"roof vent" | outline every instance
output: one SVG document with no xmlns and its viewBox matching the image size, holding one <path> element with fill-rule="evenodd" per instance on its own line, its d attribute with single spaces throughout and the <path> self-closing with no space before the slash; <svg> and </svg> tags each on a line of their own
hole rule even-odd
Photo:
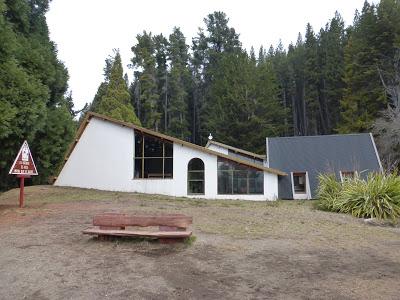
<svg viewBox="0 0 400 300">
<path fill-rule="evenodd" d="M 213 138 L 212 134 L 210 132 L 209 135 L 208 140 L 212 140 Z"/>
</svg>

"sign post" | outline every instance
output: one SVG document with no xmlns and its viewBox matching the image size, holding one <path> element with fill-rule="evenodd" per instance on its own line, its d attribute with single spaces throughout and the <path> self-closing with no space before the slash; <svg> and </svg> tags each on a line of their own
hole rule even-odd
<svg viewBox="0 0 400 300">
<path fill-rule="evenodd" d="M 21 147 L 13 164 L 10 170 L 9 174 L 17 175 L 17 178 L 20 178 L 20 189 L 19 206 L 20 208 L 24 207 L 24 187 L 25 183 L 24 182 L 25 178 L 29 178 L 34 175 L 38 175 L 38 173 L 30 151 L 27 141 L 25 140 Z"/>
</svg>

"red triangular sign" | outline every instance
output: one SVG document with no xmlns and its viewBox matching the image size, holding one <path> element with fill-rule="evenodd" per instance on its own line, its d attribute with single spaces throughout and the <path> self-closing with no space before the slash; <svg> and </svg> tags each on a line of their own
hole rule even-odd
<svg viewBox="0 0 400 300">
<path fill-rule="evenodd" d="M 28 145 L 27 141 L 25 140 L 21 147 L 15 160 L 10 170 L 9 174 L 22 175 L 38 175 L 38 173 L 34 162 Z"/>
</svg>

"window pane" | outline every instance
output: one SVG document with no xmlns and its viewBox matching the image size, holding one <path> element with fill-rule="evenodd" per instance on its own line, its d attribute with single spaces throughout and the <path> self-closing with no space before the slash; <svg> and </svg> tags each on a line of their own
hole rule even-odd
<svg viewBox="0 0 400 300">
<path fill-rule="evenodd" d="M 136 131 L 135 132 L 135 157 L 142 157 L 142 134 L 140 132 Z"/>
<path fill-rule="evenodd" d="M 173 157 L 173 144 L 169 142 L 165 141 L 164 143 L 165 147 L 165 157 Z"/>
<path fill-rule="evenodd" d="M 135 159 L 134 162 L 134 178 L 142 178 L 142 159 Z"/>
<path fill-rule="evenodd" d="M 256 194 L 256 179 L 254 178 L 250 178 L 249 176 L 249 194 Z"/>
<path fill-rule="evenodd" d="M 218 171 L 218 193 L 221 194 L 232 194 L 232 172 L 228 171 Z"/>
<path fill-rule="evenodd" d="M 145 165 L 144 166 L 144 178 L 163 178 L 163 159 L 161 158 L 145 158 L 144 161 Z"/>
<path fill-rule="evenodd" d="M 164 178 L 173 178 L 173 158 L 166 158 L 164 161 L 165 165 L 164 166 Z"/>
<path fill-rule="evenodd" d="M 204 181 L 189 181 L 188 186 L 188 193 L 191 194 L 204 194 Z"/>
<path fill-rule="evenodd" d="M 163 143 L 161 139 L 150 136 L 145 135 L 144 138 L 144 157 L 163 157 Z"/>
<path fill-rule="evenodd" d="M 188 174 L 188 180 L 204 180 L 204 171 L 189 171 Z"/>
<path fill-rule="evenodd" d="M 227 160 L 219 157 L 218 160 L 218 193 L 223 194 L 264 194 L 264 175 L 263 171 Z"/>
<path fill-rule="evenodd" d="M 247 171 L 234 171 L 233 174 L 233 193 L 236 194 L 246 194 L 248 193 L 247 186 Z"/>
<path fill-rule="evenodd" d="M 255 194 L 263 194 L 264 192 L 264 175 L 262 171 L 256 171 L 255 184 L 255 189 L 254 191 L 250 191 L 250 193 Z"/>
<path fill-rule="evenodd" d="M 233 169 L 238 171 L 241 170 L 249 170 L 249 167 L 248 167 L 244 165 L 233 162 L 231 162 Z"/>
<path fill-rule="evenodd" d="M 229 161 L 221 158 L 218 158 L 218 170 L 231 170 L 232 168 L 232 167 Z"/>
<path fill-rule="evenodd" d="M 294 174 L 293 175 L 293 181 L 294 189 L 295 193 L 305 193 L 306 191 L 306 178 L 305 173 L 296 173 Z"/>
<path fill-rule="evenodd" d="M 193 158 L 195 159 L 191 159 L 188 165 L 188 169 L 189 171 L 196 170 L 204 170 L 204 164 L 202 160 L 198 158 Z"/>
<path fill-rule="evenodd" d="M 350 179 L 354 178 L 354 172 L 352 171 L 344 171 L 346 172 L 341 172 L 342 174 L 342 178 L 344 179 L 348 178 Z"/>
</svg>

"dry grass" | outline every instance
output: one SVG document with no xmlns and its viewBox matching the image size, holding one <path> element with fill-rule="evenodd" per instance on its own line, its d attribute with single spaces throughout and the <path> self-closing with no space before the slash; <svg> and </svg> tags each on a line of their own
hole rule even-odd
<svg viewBox="0 0 400 300">
<path fill-rule="evenodd" d="M 0 299 L 102 299 L 106 298 L 119 299 L 135 298 L 141 299 L 316 299 L 398 299 L 398 283 L 400 279 L 400 233 L 398 228 L 370 226 L 351 216 L 314 210 L 311 201 L 256 202 L 223 200 L 195 200 L 182 198 L 45 186 L 35 186 L 26 188 L 26 209 L 17 208 L 18 190 L 12 190 L 0 195 L 0 263 L 2 270 L 0 274 Z M 80 231 L 91 225 L 92 215 L 107 211 L 119 211 L 137 213 L 183 213 L 194 217 L 193 231 L 197 239 L 192 243 L 174 246 L 140 241 L 129 242 L 125 240 L 101 241 L 82 235 Z"/>
<path fill-rule="evenodd" d="M 26 206 L 34 211 L 46 209 L 46 204 L 57 204 L 83 202 L 115 203 L 120 210 L 123 205 L 123 210 L 128 211 L 156 213 L 165 213 L 178 212 L 194 216 L 194 229 L 209 234 L 221 234 L 239 238 L 249 237 L 254 238 L 268 237 L 273 238 L 288 238 L 301 240 L 305 234 L 315 242 L 323 242 L 326 238 L 335 240 L 339 243 L 346 243 L 350 240 L 356 243 L 363 243 L 365 234 L 372 234 L 381 239 L 391 238 L 398 233 L 386 228 L 365 226 L 360 220 L 346 215 L 319 211 L 314 209 L 312 201 L 288 201 L 260 202 L 233 200 L 211 200 L 169 197 L 161 195 L 151 195 L 132 193 L 114 192 L 85 189 L 70 188 L 47 186 L 34 186 L 28 188 L 26 194 Z M 5 203 L 9 204 L 16 203 L 18 196 L 18 190 L 14 189 L 0 195 L 0 204 Z"/>
</svg>

